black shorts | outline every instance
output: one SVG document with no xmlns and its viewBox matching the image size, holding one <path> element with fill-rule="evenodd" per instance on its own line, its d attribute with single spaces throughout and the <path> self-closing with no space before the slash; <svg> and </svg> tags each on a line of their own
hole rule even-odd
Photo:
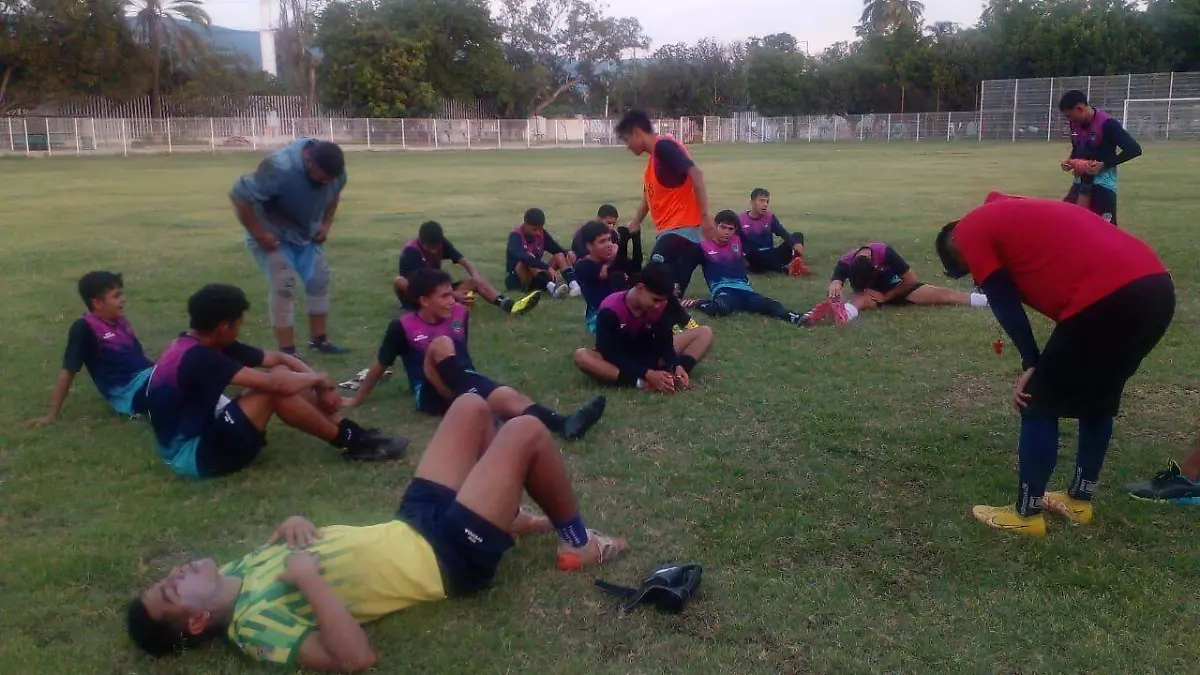
<svg viewBox="0 0 1200 675">
<path fill-rule="evenodd" d="M 402 499 L 395 517 L 413 527 L 431 546 L 438 561 L 447 595 L 464 595 L 482 590 L 491 585 L 503 554 L 515 544 L 510 535 L 457 502 L 457 493 L 446 486 L 420 478 L 413 478 Z"/>
<path fill-rule="evenodd" d="M 1117 196 L 1115 192 L 1107 188 L 1095 184 L 1083 185 L 1075 183 L 1064 200 L 1070 203 L 1077 203 L 1081 195 L 1090 194 L 1089 210 L 1114 225 L 1118 225 L 1117 214 Z"/>
<path fill-rule="evenodd" d="M 196 452 L 196 464 L 199 477 L 212 477 L 233 473 L 246 467 L 256 458 L 267 443 L 265 433 L 259 430 L 245 414 L 235 399 L 226 405 L 209 423 L 202 436 Z"/>
<path fill-rule="evenodd" d="M 1168 273 L 1150 275 L 1130 283 L 1067 319 L 1057 324 L 1046 343 L 1026 391 L 1030 396 L 1028 409 L 1031 413 L 1061 418 L 1112 417 L 1118 413 L 1126 381 L 1137 371 L 1142 361 L 1159 342 L 1172 320 L 1175 306 L 1174 284 Z"/>
<path fill-rule="evenodd" d="M 506 290 L 518 290 L 524 292 L 529 292 L 536 289 L 541 289 L 545 287 L 545 283 L 538 283 L 539 278 L 543 277 L 549 278 L 549 270 L 538 269 L 534 271 L 534 282 L 527 284 L 523 283 L 515 270 L 509 271 L 505 277 L 505 284 Z"/>
<path fill-rule="evenodd" d="M 668 231 L 658 235 L 651 253 L 651 262 L 665 263 L 671 268 L 675 282 L 679 288 L 679 294 L 683 295 L 687 290 L 694 272 L 704 258 L 704 254 L 700 244 L 693 241 L 681 234 Z"/>
<path fill-rule="evenodd" d="M 443 398 L 431 384 L 425 382 L 418 387 L 415 404 L 418 411 L 434 416 L 443 416 L 448 410 L 453 401 Z M 476 394 L 486 401 L 492 393 L 504 385 L 498 383 L 472 370 L 466 371 L 470 386 L 465 393 Z"/>
<path fill-rule="evenodd" d="M 909 299 L 911 293 L 925 285 L 923 282 L 919 282 L 903 293 L 896 296 L 884 303 L 883 306 L 905 306 L 914 304 Z M 877 284 L 870 289 L 885 294 L 896 287 L 894 285 L 884 287 L 882 284 Z M 852 289 L 857 293 L 864 292 L 862 289 Z"/>
</svg>

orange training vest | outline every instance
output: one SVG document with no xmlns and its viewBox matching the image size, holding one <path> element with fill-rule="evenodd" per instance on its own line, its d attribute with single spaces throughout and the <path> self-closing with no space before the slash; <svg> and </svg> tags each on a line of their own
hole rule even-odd
<svg viewBox="0 0 1200 675">
<path fill-rule="evenodd" d="M 691 177 L 687 177 L 681 186 L 674 188 L 666 187 L 658 181 L 654 168 L 654 147 L 659 140 L 668 140 L 677 144 L 690 156 L 685 146 L 675 139 L 663 136 L 656 136 L 644 177 L 644 194 L 649 208 L 649 212 L 659 233 L 685 227 L 692 227 L 701 225 L 702 218 Z"/>
</svg>

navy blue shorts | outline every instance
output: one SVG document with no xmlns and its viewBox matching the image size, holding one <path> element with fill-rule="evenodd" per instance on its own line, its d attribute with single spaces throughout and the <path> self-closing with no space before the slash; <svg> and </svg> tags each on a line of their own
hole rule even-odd
<svg viewBox="0 0 1200 675">
<path fill-rule="evenodd" d="M 1114 225 L 1118 225 L 1117 216 L 1117 196 L 1115 192 L 1107 188 L 1094 184 L 1087 186 L 1075 183 L 1064 200 L 1070 203 L 1077 203 L 1080 197 L 1085 194 L 1090 194 L 1089 210 Z"/>
<path fill-rule="evenodd" d="M 884 303 L 883 306 L 905 306 L 913 304 L 908 298 L 911 293 L 925 285 L 923 282 L 919 282 L 905 292 Z M 888 285 L 877 283 L 870 290 L 885 294 L 899 284 Z M 855 288 L 854 292 L 862 292 L 862 290 Z"/>
<path fill-rule="evenodd" d="M 205 430 L 197 448 L 196 459 L 197 472 L 202 477 L 212 477 L 233 473 L 246 467 L 256 458 L 267 443 L 265 433 L 259 430 L 245 414 L 235 399 L 226 405 L 224 409 L 217 413 Z"/>
<path fill-rule="evenodd" d="M 491 585 L 503 554 L 515 544 L 512 537 L 456 501 L 457 493 L 446 486 L 420 478 L 414 478 L 405 492 L 395 517 L 411 526 L 429 542 L 438 560 L 448 595 L 465 595 L 482 590 Z"/>
<path fill-rule="evenodd" d="M 425 381 L 418 389 L 415 403 L 418 411 L 435 416 L 443 416 L 448 410 L 453 401 L 443 398 L 432 385 Z M 494 391 L 504 386 L 472 370 L 466 370 L 470 387 L 463 393 L 476 394 L 486 401 Z"/>
</svg>

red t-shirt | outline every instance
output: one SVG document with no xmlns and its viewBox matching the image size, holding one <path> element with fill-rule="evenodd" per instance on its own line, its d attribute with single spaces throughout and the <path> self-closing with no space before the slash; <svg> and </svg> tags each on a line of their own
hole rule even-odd
<svg viewBox="0 0 1200 675">
<path fill-rule="evenodd" d="M 1026 304 L 1055 321 L 1065 320 L 1131 282 L 1144 277 L 1166 271 L 1160 259 L 1145 243 L 1087 210 L 1066 202 L 1014 197 L 992 192 L 985 204 L 968 213 L 954 230 L 954 241 L 976 283 L 981 284 L 999 269 L 1007 270 Z"/>
</svg>

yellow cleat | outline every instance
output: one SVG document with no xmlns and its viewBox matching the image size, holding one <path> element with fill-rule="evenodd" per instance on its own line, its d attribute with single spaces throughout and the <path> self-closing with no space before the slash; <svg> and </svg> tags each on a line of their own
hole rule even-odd
<svg viewBox="0 0 1200 675">
<path fill-rule="evenodd" d="M 515 301 L 509 311 L 511 315 L 522 315 L 534 309 L 540 301 L 542 291 L 538 290 L 530 293 L 519 300 Z"/>
<path fill-rule="evenodd" d="M 1028 517 L 1019 515 L 1013 505 L 994 507 L 995 506 L 978 505 L 972 508 L 972 513 L 975 518 L 989 527 L 1014 533 L 1040 537 L 1045 536 L 1046 532 L 1045 517 L 1041 514 Z"/>
<path fill-rule="evenodd" d="M 688 323 L 684 326 L 679 326 L 678 324 L 672 327 L 673 334 L 678 334 L 688 330 L 696 329 L 701 327 L 699 323 L 694 320 L 696 319 L 689 319 Z"/>
<path fill-rule="evenodd" d="M 469 308 L 473 307 L 475 303 L 475 291 L 468 291 L 465 295 L 465 300 L 464 304 Z"/>
<path fill-rule="evenodd" d="M 1045 510 L 1061 516 L 1069 520 L 1073 525 L 1087 525 L 1093 520 L 1093 505 L 1091 501 L 1075 499 L 1065 492 L 1049 492 L 1045 494 L 1043 505 Z"/>
</svg>

